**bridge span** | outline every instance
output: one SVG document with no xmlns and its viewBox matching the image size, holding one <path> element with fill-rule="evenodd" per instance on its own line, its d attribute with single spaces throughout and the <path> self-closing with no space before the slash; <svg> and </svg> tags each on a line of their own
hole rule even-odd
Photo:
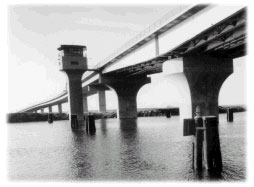
<svg viewBox="0 0 254 187">
<path fill-rule="evenodd" d="M 218 116 L 218 97 L 221 86 L 228 76 L 233 73 L 233 59 L 239 57 L 246 55 L 246 8 L 241 6 L 201 5 L 193 5 L 191 6 L 180 6 L 173 11 L 166 15 L 121 47 L 107 58 L 98 63 L 94 68 L 95 71 L 86 71 L 82 83 L 83 112 L 88 112 L 87 101 L 87 97 L 94 94 L 98 93 L 100 106 L 100 111 L 106 111 L 105 91 L 111 89 L 117 93 L 118 101 L 118 118 L 137 118 L 137 110 L 136 97 L 139 90 L 142 86 L 151 82 L 149 75 L 165 71 L 174 76 L 180 77 L 188 83 L 188 90 L 190 101 L 184 108 L 180 108 L 180 114 L 182 118 L 193 117 L 195 109 L 199 107 L 204 114 Z M 51 99 L 33 106 L 28 107 L 19 112 L 33 112 L 48 107 L 50 113 L 52 110 L 52 106 L 57 104 L 59 112 L 63 112 L 61 104 L 68 102 L 68 91 L 62 91 L 64 92 Z"/>
</svg>

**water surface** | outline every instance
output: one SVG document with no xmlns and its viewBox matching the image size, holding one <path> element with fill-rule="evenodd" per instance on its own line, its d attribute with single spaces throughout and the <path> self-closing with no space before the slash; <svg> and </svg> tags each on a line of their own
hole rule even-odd
<svg viewBox="0 0 254 187">
<path fill-rule="evenodd" d="M 8 166 L 9 178 L 12 180 L 181 180 L 201 180 L 192 170 L 192 144 L 191 137 L 183 137 L 183 128 L 179 121 L 178 115 L 171 118 L 159 117 L 146 117 L 138 118 L 136 122 L 132 120 L 120 121 L 116 119 L 108 119 L 96 120 L 96 135 L 89 135 L 84 132 L 73 132 L 70 127 L 68 121 L 57 121 L 52 124 L 45 122 L 39 122 L 8 124 Z M 234 123 L 226 123 L 226 114 L 220 114 L 220 137 L 223 162 L 223 171 L 219 179 L 222 180 L 244 180 L 246 175 L 245 156 L 246 158 L 245 127 L 245 113 L 234 113 Z M 200 178 L 208 181 L 213 177 L 207 176 Z"/>
</svg>

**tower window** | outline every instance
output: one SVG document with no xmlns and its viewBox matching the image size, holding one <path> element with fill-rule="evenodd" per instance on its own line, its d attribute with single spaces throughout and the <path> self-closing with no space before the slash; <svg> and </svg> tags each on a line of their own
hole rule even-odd
<svg viewBox="0 0 254 187">
<path fill-rule="evenodd" d="M 77 61 L 71 61 L 71 65 L 78 65 L 80 63 Z"/>
</svg>

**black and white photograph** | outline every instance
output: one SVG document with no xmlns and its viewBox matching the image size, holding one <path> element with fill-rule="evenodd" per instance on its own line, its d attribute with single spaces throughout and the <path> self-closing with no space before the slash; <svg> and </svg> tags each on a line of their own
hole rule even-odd
<svg viewBox="0 0 254 187">
<path fill-rule="evenodd" d="M 250 102 L 247 98 L 247 73 L 250 61 L 248 57 L 252 50 L 249 47 L 249 5 L 244 2 L 228 3 L 191 1 L 177 2 L 128 2 L 122 3 L 102 1 L 95 3 L 91 1 L 85 2 L 58 1 L 49 3 L 48 2 L 10 2 L 4 5 L 6 16 L 6 54 L 8 58 L 1 63 L 6 65 L 6 74 L 7 94 L 1 98 L 8 104 L 2 111 L 4 118 L 6 148 L 3 152 L 6 168 L 4 172 L 7 183 L 32 182 L 68 182 L 72 183 L 135 182 L 181 182 L 185 184 L 206 183 L 222 183 L 247 184 L 251 177 L 248 172 L 251 166 L 248 154 L 251 143 L 248 138 L 251 134 L 251 121 Z"/>
</svg>

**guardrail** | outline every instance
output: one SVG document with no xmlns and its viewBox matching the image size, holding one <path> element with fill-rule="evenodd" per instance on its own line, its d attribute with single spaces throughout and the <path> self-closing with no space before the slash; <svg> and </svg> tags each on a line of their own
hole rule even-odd
<svg viewBox="0 0 254 187">
<path fill-rule="evenodd" d="M 101 68 L 101 67 L 105 65 L 113 59 L 127 50 L 145 38 L 149 35 L 163 26 L 174 16 L 178 13 L 182 11 L 185 8 L 181 5 L 179 5 L 179 6 L 166 14 L 158 20 L 148 27 L 134 37 L 124 44 L 119 48 L 107 57 L 97 64 L 95 65 L 95 69 Z"/>
</svg>

